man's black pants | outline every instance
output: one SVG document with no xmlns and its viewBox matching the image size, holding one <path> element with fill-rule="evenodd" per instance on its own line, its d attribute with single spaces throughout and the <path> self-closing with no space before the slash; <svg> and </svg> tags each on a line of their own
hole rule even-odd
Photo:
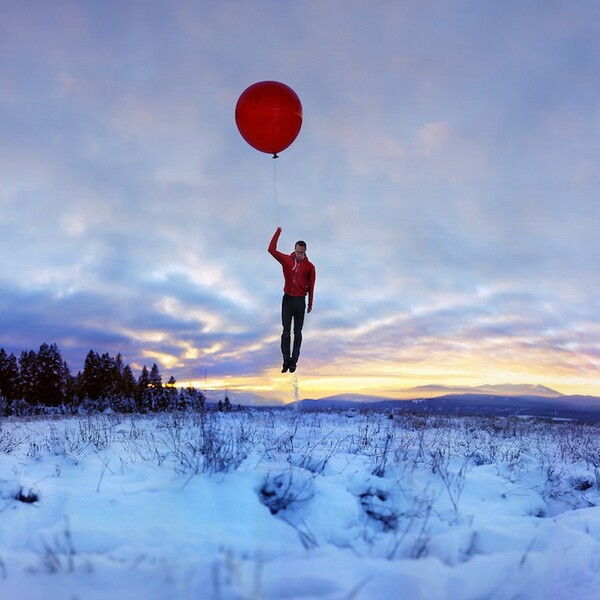
<svg viewBox="0 0 600 600">
<path fill-rule="evenodd" d="M 292 296 L 285 294 L 282 301 L 282 322 L 283 330 L 281 338 L 281 349 L 284 361 L 288 364 L 292 365 L 296 365 L 299 357 L 302 340 L 302 330 L 305 313 L 305 296 Z M 292 320 L 294 334 L 293 347 L 290 355 Z"/>
</svg>

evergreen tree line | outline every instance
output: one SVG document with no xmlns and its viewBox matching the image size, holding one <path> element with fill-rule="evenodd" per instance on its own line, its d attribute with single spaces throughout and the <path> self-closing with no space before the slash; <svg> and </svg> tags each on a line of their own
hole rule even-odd
<svg viewBox="0 0 600 600">
<path fill-rule="evenodd" d="M 137 380 L 128 364 L 124 364 L 121 354 L 113 358 L 107 353 L 101 355 L 91 349 L 86 357 L 83 370 L 73 376 L 57 345 L 43 343 L 37 351 L 22 352 L 18 360 L 14 353 L 8 354 L 4 348 L 0 348 L 0 415 L 26 415 L 59 412 L 70 413 L 111 411 L 128 413 L 135 412 L 139 413 L 179 410 L 204 410 L 205 394 L 191 386 L 180 391 L 175 387 L 176 381 L 172 376 L 165 385 L 155 362 L 149 371 L 145 364 Z M 226 410 L 231 408 L 226 398 Z"/>
</svg>

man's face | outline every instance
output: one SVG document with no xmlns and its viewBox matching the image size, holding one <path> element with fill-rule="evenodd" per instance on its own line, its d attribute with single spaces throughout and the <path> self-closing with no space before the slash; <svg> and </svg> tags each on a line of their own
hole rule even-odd
<svg viewBox="0 0 600 600">
<path fill-rule="evenodd" d="M 294 249 L 295 255 L 297 260 L 303 260 L 305 257 L 306 252 L 306 248 L 303 246 L 296 244 Z"/>
</svg>

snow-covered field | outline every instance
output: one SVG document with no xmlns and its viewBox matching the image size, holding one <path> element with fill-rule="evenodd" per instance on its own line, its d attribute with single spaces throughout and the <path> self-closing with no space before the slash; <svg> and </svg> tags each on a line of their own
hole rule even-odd
<svg viewBox="0 0 600 600">
<path fill-rule="evenodd" d="M 525 420 L 391 416 L 383 413 L 303 413 L 288 408 L 199 415 L 123 416 L 116 415 L 32 420 L 6 419 L 0 423 L 0 597 L 4 600 L 265 599 L 537 599 L 600 598 L 600 457 L 600 426 Z"/>
</svg>

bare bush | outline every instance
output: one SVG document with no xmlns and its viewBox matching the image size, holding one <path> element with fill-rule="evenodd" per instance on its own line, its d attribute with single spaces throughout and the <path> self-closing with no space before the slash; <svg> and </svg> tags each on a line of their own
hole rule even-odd
<svg viewBox="0 0 600 600">
<path fill-rule="evenodd" d="M 272 515 L 274 515 L 308 501 L 314 497 L 314 486 L 313 479 L 304 472 L 291 468 L 287 470 L 276 474 L 268 474 L 258 492 L 261 503 L 268 507 Z"/>
<path fill-rule="evenodd" d="M 20 446 L 24 443 L 24 438 L 17 436 L 14 430 L 10 430 L 5 428 L 0 427 L 0 452 L 5 454 L 9 454 L 16 450 Z"/>
</svg>

